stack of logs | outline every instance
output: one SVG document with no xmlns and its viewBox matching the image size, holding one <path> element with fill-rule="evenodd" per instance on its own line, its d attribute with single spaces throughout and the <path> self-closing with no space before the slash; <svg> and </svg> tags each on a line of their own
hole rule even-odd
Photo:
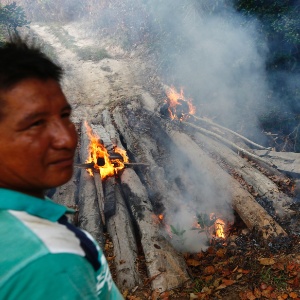
<svg viewBox="0 0 300 300">
<path fill-rule="evenodd" d="M 140 162 L 148 164 L 125 169 L 116 177 L 109 177 L 102 182 L 99 173 L 94 173 L 94 177 L 90 176 L 85 169 L 75 169 L 74 177 L 69 183 L 59 188 L 53 197 L 54 201 L 70 206 L 79 206 L 78 225 L 91 233 L 103 247 L 104 242 L 103 231 L 107 230 L 113 241 L 118 287 L 130 289 L 142 284 L 137 265 L 138 245 L 141 245 L 145 257 L 148 275 L 151 280 L 152 288 L 161 292 L 181 285 L 189 279 L 187 267 L 183 258 L 171 245 L 162 232 L 159 224 L 154 219 L 160 213 L 171 216 L 180 210 L 186 199 L 197 199 L 199 207 L 205 206 L 206 201 L 221 199 L 214 204 L 217 211 L 225 202 L 234 209 L 249 228 L 259 230 L 265 239 L 280 235 L 287 235 L 286 231 L 278 224 L 294 213 L 289 207 L 293 200 L 281 191 L 271 178 L 276 178 L 283 182 L 290 182 L 290 179 L 280 172 L 268 161 L 254 154 L 250 147 L 265 151 L 244 139 L 239 138 L 230 131 L 225 132 L 215 124 L 203 119 L 190 117 L 193 122 L 173 122 L 159 115 L 155 101 L 149 104 L 149 96 L 146 103 L 143 98 L 121 103 L 109 111 L 105 110 L 101 115 L 101 123 L 91 125 L 93 132 L 100 137 L 107 149 L 112 148 L 114 144 L 122 148 L 121 137 L 132 162 Z M 84 123 L 80 130 L 80 142 L 77 161 L 85 162 L 88 156 L 89 140 Z M 271 201 L 276 211 L 277 223 L 256 200 L 255 197 L 264 197 Z M 234 177 L 220 166 L 220 162 L 235 173 Z M 231 141 L 239 139 L 239 146 Z M 246 188 L 251 186 L 252 193 Z M 255 164 L 261 165 L 259 170 Z"/>
</svg>

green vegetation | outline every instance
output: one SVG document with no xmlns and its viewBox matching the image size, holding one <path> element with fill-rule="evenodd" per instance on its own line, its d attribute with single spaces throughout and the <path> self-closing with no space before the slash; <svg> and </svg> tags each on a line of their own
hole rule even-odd
<svg viewBox="0 0 300 300">
<path fill-rule="evenodd" d="M 17 5 L 15 1 L 10 4 L 6 4 L 8 5 L 2 6 L 0 3 L 0 39 L 4 40 L 3 39 L 4 37 L 7 33 L 10 37 L 13 35 L 18 35 L 18 33 L 17 28 L 20 27 L 27 26 L 31 23 L 26 19 L 25 13 L 22 7 Z"/>
<path fill-rule="evenodd" d="M 284 289 L 287 287 L 287 283 L 288 277 L 283 271 L 279 272 L 280 273 L 274 271 L 271 267 L 266 268 L 265 266 L 261 271 L 260 277 L 261 275 L 261 281 L 267 284 L 272 285 L 278 289 Z"/>
</svg>

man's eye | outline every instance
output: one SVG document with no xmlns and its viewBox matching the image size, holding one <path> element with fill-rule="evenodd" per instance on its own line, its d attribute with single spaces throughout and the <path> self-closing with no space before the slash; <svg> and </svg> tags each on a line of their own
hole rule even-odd
<svg viewBox="0 0 300 300">
<path fill-rule="evenodd" d="M 61 117 L 64 118 L 70 118 L 71 114 L 71 112 L 65 112 L 61 114 Z"/>
<path fill-rule="evenodd" d="M 40 120 L 36 121 L 30 125 L 30 128 L 39 126 L 43 125 L 45 121 L 43 120 Z"/>
</svg>

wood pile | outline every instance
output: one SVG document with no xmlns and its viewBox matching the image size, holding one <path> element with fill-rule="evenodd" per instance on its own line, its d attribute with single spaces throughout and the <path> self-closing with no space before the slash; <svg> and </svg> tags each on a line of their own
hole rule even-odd
<svg viewBox="0 0 300 300">
<path fill-rule="evenodd" d="M 125 147 L 132 164 L 114 177 L 101 180 L 100 174 L 95 172 L 92 178 L 85 169 L 75 169 L 74 178 L 66 185 L 57 190 L 53 199 L 67 206 L 79 206 L 78 225 L 92 234 L 103 247 L 104 232 L 108 232 L 113 243 L 118 286 L 122 289 L 132 289 L 144 283 L 137 264 L 137 257 L 142 252 L 145 257 L 148 280 L 153 290 L 161 292 L 177 287 L 189 280 L 188 268 L 182 255 L 172 243 L 172 234 L 165 229 L 165 224 L 183 223 L 182 213 L 189 212 L 190 216 L 209 211 L 232 216 L 234 210 L 250 230 L 254 229 L 261 233 L 265 240 L 280 236 L 287 236 L 290 232 L 287 220 L 295 214 L 291 190 L 295 182 L 287 175 L 299 173 L 295 163 L 299 156 L 289 162 L 288 158 L 276 157 L 274 152 L 205 119 L 192 117 L 183 122 L 173 121 L 160 115 L 154 100 L 152 104 L 142 98 L 120 103 L 110 110 L 102 111 L 100 123 L 90 125 L 93 131 L 99 136 L 107 149 L 113 149 L 115 145 Z M 89 139 L 83 123 L 80 132 L 79 162 L 84 163 L 88 156 L 88 147 Z M 294 164 L 290 173 L 284 171 Z M 159 221 L 158 215 L 163 215 L 163 222 Z M 280 167 L 275 164 L 280 161 Z"/>
</svg>

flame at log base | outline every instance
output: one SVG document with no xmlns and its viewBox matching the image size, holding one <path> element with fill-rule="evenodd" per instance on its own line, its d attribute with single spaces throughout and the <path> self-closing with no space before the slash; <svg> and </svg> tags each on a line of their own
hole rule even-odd
<svg viewBox="0 0 300 300">
<path fill-rule="evenodd" d="M 114 148 L 114 153 L 119 153 L 122 157 L 122 159 L 110 159 L 110 155 L 105 147 L 101 142 L 100 137 L 93 133 L 92 129 L 86 121 L 85 124 L 90 141 L 89 147 L 89 151 L 90 155 L 86 161 L 86 163 L 94 163 L 94 170 L 99 171 L 102 181 L 106 178 L 111 176 L 115 176 L 119 172 L 125 168 L 125 165 L 129 160 L 125 150 L 117 147 Z M 101 167 L 97 164 L 99 157 L 104 163 Z M 87 169 L 88 173 L 93 177 L 93 170 Z"/>
</svg>

